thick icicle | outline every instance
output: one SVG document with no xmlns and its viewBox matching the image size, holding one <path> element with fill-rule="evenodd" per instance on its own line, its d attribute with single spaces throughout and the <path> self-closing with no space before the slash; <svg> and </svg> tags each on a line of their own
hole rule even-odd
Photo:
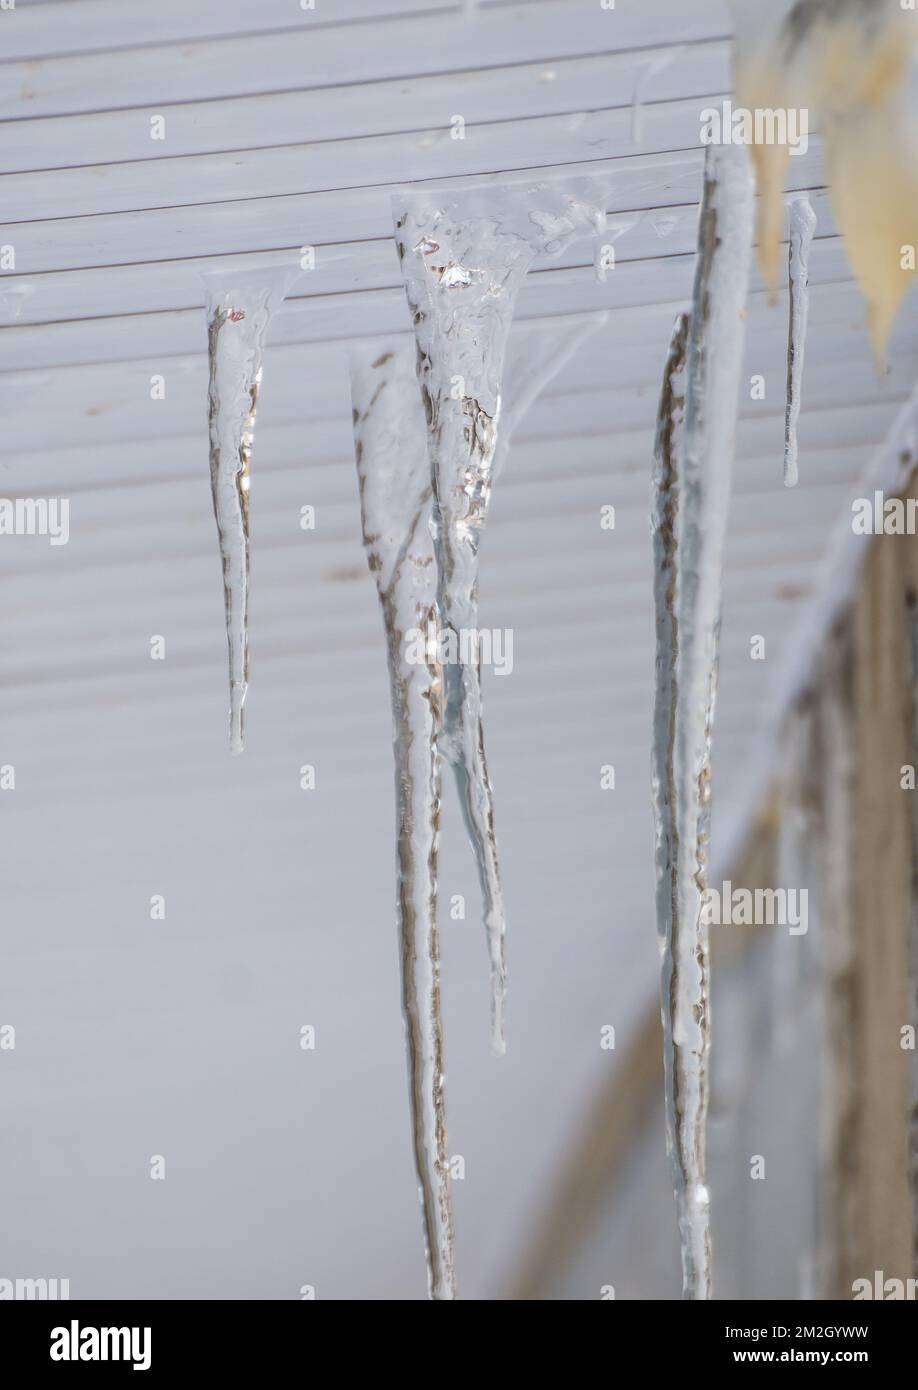
<svg viewBox="0 0 918 1390">
<path fill-rule="evenodd" d="M 250 272 L 212 272 L 205 275 L 209 365 L 209 418 L 211 483 L 223 570 L 230 685 L 230 746 L 234 755 L 243 752 L 243 711 L 249 675 L 248 616 L 249 560 L 249 470 L 267 324 L 299 271 L 283 268 Z"/>
<path fill-rule="evenodd" d="M 415 1154 L 426 1237 L 431 1298 L 443 1301 L 455 1297 L 453 1222 L 449 1180 L 439 976 L 439 939 L 437 921 L 437 864 L 441 785 L 438 737 L 442 721 L 443 680 L 434 642 L 425 645 L 426 660 L 412 664 L 407 635 L 417 631 L 436 637 L 436 567 L 429 525 L 431 488 L 423 416 L 414 406 L 416 391 L 413 354 L 407 344 L 401 347 L 352 350 L 351 368 L 355 439 L 365 549 L 378 589 L 386 630 L 394 724 L 398 833 L 398 897 L 403 1011 L 405 1016 Z"/>
<path fill-rule="evenodd" d="M 795 487 L 798 481 L 798 450 L 797 427 L 801 408 L 803 372 L 809 307 L 809 256 L 817 220 L 808 197 L 804 195 L 790 203 L 789 263 L 789 289 L 790 293 L 786 416 L 785 430 L 784 481 L 786 487 Z"/>
<path fill-rule="evenodd" d="M 492 970 L 492 1047 L 504 1052 L 505 922 L 496 850 L 493 802 L 482 733 L 480 663 L 462 659 L 478 629 L 478 553 L 495 471 L 503 367 L 516 296 L 529 267 L 539 253 L 558 255 L 575 237 L 599 232 L 605 224 L 603 185 L 582 178 L 551 185 L 489 186 L 442 195 L 428 193 L 399 195 L 393 199 L 397 243 L 417 341 L 417 373 L 425 408 L 433 497 L 432 526 L 437 559 L 437 603 L 445 638 L 461 657 L 445 666 L 443 753 L 454 769 L 468 831 L 475 850 L 485 902 L 485 919 Z"/>
<path fill-rule="evenodd" d="M 710 1022 L 708 983 L 708 928 L 705 913 L 710 807 L 710 757 L 720 618 L 722 561 L 727 522 L 744 336 L 744 313 L 752 244 L 753 188 L 745 151 L 736 147 L 712 147 L 708 149 L 691 320 L 678 323 L 667 365 L 657 436 L 652 516 L 656 568 L 657 652 L 653 769 L 657 846 L 657 913 L 661 951 L 667 1129 L 681 1237 L 685 1298 L 704 1299 L 711 1297 L 709 1211 L 705 1158 Z"/>
<path fill-rule="evenodd" d="M 439 1006 L 437 904 L 437 853 L 440 790 L 439 739 L 442 727 L 442 669 L 436 662 L 435 642 L 428 643 L 425 663 L 410 663 L 407 634 L 436 634 L 436 562 L 431 531 L 431 484 L 424 418 L 416 387 L 415 353 L 407 338 L 351 350 L 351 375 L 356 449 L 364 540 L 369 566 L 378 588 L 386 633 L 395 733 L 399 885 L 399 923 L 413 1127 L 432 1290 L 451 1288 L 453 1260 L 442 1071 L 443 1046 Z M 494 471 L 503 464 L 513 429 L 547 381 L 566 363 L 584 340 L 606 322 L 606 313 L 526 327 L 511 338 L 506 373 L 508 404 Z M 492 976 L 492 994 L 506 979 Z M 473 746 L 483 746 L 480 727 Z"/>
<path fill-rule="evenodd" d="M 651 494 L 651 530 L 654 563 L 655 639 L 655 684 L 652 753 L 652 785 L 656 839 L 656 920 L 663 968 L 662 1017 L 666 1071 L 667 1145 L 673 1167 L 682 1246 L 685 1292 L 689 1284 L 688 1248 L 682 1201 L 698 1162 L 694 1147 L 698 1141 L 687 1127 L 697 1119 L 690 1113 L 684 1132 L 677 1109 L 678 1085 L 676 1067 L 681 1058 L 675 1043 L 679 950 L 679 874 L 683 859 L 678 836 L 687 828 L 679 825 L 675 775 L 678 706 L 677 519 L 680 504 L 689 316 L 683 313 L 676 321 L 666 365 L 657 426 Z M 697 992 L 706 1011 L 707 977 L 707 941 L 702 942 Z M 700 1263 L 706 1277 L 708 1262 L 708 1238 L 705 1232 Z M 699 1065 L 706 1061 L 707 1038 L 704 1034 Z"/>
</svg>

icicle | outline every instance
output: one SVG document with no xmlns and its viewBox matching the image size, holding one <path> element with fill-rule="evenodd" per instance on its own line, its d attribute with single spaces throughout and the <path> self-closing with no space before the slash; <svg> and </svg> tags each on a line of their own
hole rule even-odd
<svg viewBox="0 0 918 1390">
<path fill-rule="evenodd" d="M 465 705 L 457 721 L 456 736 L 461 741 L 452 764 L 465 825 L 476 860 L 485 908 L 485 922 L 491 961 L 491 993 L 492 1002 L 491 1047 L 498 1056 L 506 1051 L 505 1011 L 507 980 L 504 939 L 506 928 L 494 826 L 493 798 L 486 759 L 479 671 L 471 669 L 465 692 Z M 605 312 L 569 320 L 554 319 L 549 326 L 523 326 L 509 338 L 502 401 L 502 426 L 496 443 L 491 473 L 492 483 L 503 469 L 513 433 L 534 400 L 588 338 L 608 320 Z"/>
<path fill-rule="evenodd" d="M 469 635 L 477 632 L 478 549 L 490 499 L 501 406 L 501 378 L 516 295 L 536 254 L 556 255 L 576 237 L 599 231 L 604 224 L 605 190 L 597 181 L 580 179 L 550 185 L 492 186 L 446 195 L 426 193 L 393 198 L 398 247 L 418 349 L 417 371 L 428 424 L 428 445 L 433 493 L 432 528 L 437 558 L 439 615 L 448 641 L 460 655 L 469 648 Z M 492 969 L 492 1047 L 504 1052 L 505 924 L 496 850 L 493 803 L 482 734 L 479 662 L 460 659 L 444 670 L 444 728 L 441 750 L 453 766 L 486 900 L 485 918 Z"/>
<path fill-rule="evenodd" d="M 415 1155 L 426 1238 L 431 1298 L 442 1301 L 455 1298 L 452 1209 L 449 1182 L 439 977 L 439 940 L 437 922 L 437 864 L 441 785 L 438 739 L 442 718 L 442 669 L 437 661 L 436 570 L 428 522 L 431 490 L 423 416 L 412 407 L 416 397 L 413 355 L 407 345 L 387 350 L 353 349 L 351 371 L 355 437 L 365 548 L 378 589 L 386 631 L 394 723 L 398 832 L 398 896 L 403 1008 L 406 1028 Z M 424 661 L 409 661 L 411 638 L 425 653 Z"/>
<path fill-rule="evenodd" d="M 399 923 L 413 1127 L 433 1296 L 448 1297 L 453 1286 L 452 1227 L 448 1181 L 438 974 L 437 869 L 440 780 L 438 743 L 442 727 L 442 668 L 437 664 L 436 565 L 431 529 L 431 483 L 423 413 L 417 393 L 415 355 L 407 339 L 351 350 L 351 375 L 356 449 L 365 548 L 380 597 L 386 633 L 395 733 L 399 883 Z M 530 326 L 512 336 L 506 370 L 508 405 L 494 472 L 503 464 L 511 431 L 548 380 L 566 363 L 584 340 L 607 321 L 605 313 L 568 320 L 553 320 L 550 327 Z M 409 661 L 409 636 L 416 649 L 418 633 L 430 637 L 424 663 Z M 465 757 L 484 747 L 480 724 Z M 492 990 L 504 982 L 492 977 Z"/>
<path fill-rule="evenodd" d="M 479 670 L 470 668 L 464 692 L 464 706 L 455 728 L 459 743 L 452 764 L 465 825 L 476 861 L 485 911 L 485 923 L 491 963 L 491 1048 L 499 1056 L 506 1051 L 505 1011 L 507 983 L 505 952 L 506 924 L 494 826 L 493 797 L 486 758 Z M 501 473 L 515 428 L 546 385 L 574 355 L 584 341 L 607 321 L 607 314 L 601 313 L 569 320 L 554 319 L 549 326 L 524 326 L 509 338 L 502 401 L 502 425 L 495 448 L 491 477 L 493 482 Z M 476 603 L 474 626 L 478 624 Z"/>
<path fill-rule="evenodd" d="M 230 684 L 230 746 L 234 755 L 243 752 L 243 710 L 249 674 L 248 621 L 249 550 L 248 499 L 250 461 L 265 339 L 270 320 L 299 271 L 287 267 L 249 272 L 212 272 L 205 274 L 209 364 L 209 418 L 211 482 L 223 569 Z"/>
<path fill-rule="evenodd" d="M 697 1164 L 697 1137 L 687 1128 L 697 1118 L 690 1112 L 684 1132 L 676 1106 L 677 1085 L 674 1066 L 682 1060 L 675 1039 L 677 1015 L 674 988 L 678 988 L 679 943 L 680 833 L 675 772 L 678 703 L 677 520 L 680 502 L 689 318 L 685 313 L 676 320 L 666 365 L 657 426 L 651 496 L 651 533 L 653 546 L 655 618 L 655 685 L 652 751 L 652 786 L 656 839 L 656 917 L 663 969 L 663 1022 L 666 1069 L 667 1146 L 674 1169 L 677 1203 L 681 1203 Z M 689 1283 L 688 1247 L 683 1206 L 678 1206 L 686 1291 Z M 704 941 L 699 966 L 701 974 L 697 991 L 706 1009 L 707 975 L 707 945 Z M 706 1274 L 708 1263 L 707 1234 L 699 1263 Z M 706 1060 L 707 1037 L 703 1038 L 699 1065 Z"/>
<path fill-rule="evenodd" d="M 727 522 L 744 334 L 744 314 L 752 241 L 753 190 L 745 152 L 733 146 L 711 146 L 707 155 L 692 317 L 678 322 L 667 365 L 658 426 L 652 510 L 656 578 L 657 650 L 653 769 L 657 848 L 657 914 L 663 963 L 662 984 L 668 1145 L 673 1168 L 682 1250 L 685 1297 L 698 1300 L 711 1297 L 709 1211 L 705 1158 L 710 1018 L 708 987 L 708 927 L 704 911 L 710 814 L 710 757 L 720 617 L 722 560 Z"/>
<path fill-rule="evenodd" d="M 789 263 L 789 286 L 790 294 L 784 472 L 784 486 L 795 487 L 798 481 L 798 451 L 797 428 L 801 406 L 801 395 L 809 306 L 809 255 L 817 220 L 808 197 L 804 195 L 790 203 Z"/>
</svg>

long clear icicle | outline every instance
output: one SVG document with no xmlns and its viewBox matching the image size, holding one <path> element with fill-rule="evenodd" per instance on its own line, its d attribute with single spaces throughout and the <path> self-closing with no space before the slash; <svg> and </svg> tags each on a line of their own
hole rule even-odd
<svg viewBox="0 0 918 1390">
<path fill-rule="evenodd" d="M 457 724 L 461 745 L 452 764 L 464 821 L 475 858 L 485 907 L 485 925 L 491 963 L 491 1048 L 499 1056 L 506 1052 L 505 1014 L 507 983 L 505 945 L 496 953 L 496 941 L 504 942 L 506 932 L 494 822 L 493 798 L 486 760 L 479 670 L 474 671 L 469 702 Z M 524 324 L 510 336 L 504 372 L 501 418 L 502 422 L 495 449 L 491 475 L 493 484 L 503 469 L 514 432 L 539 394 L 579 349 L 583 342 L 608 321 L 606 312 L 566 319 L 557 317 L 548 324 Z"/>
<path fill-rule="evenodd" d="M 403 1010 L 406 1028 L 414 1148 L 425 1231 L 431 1298 L 441 1301 L 455 1298 L 453 1222 L 449 1181 L 439 971 L 439 939 L 437 921 L 437 866 L 441 784 L 438 740 L 442 719 L 443 678 L 434 640 L 424 644 L 426 660 L 410 662 L 409 634 L 436 635 L 436 569 L 429 520 L 431 490 L 423 417 L 416 403 L 413 353 L 406 346 L 387 349 L 354 349 L 350 358 L 355 440 L 365 550 L 380 596 L 386 633 L 394 725 L 398 834 L 398 898 Z"/>
<path fill-rule="evenodd" d="M 808 196 L 793 199 L 790 206 L 789 259 L 789 326 L 787 368 L 787 396 L 785 426 L 784 482 L 787 487 L 796 487 L 799 478 L 797 429 L 802 401 L 802 386 L 809 308 L 809 257 L 817 221 Z"/>
<path fill-rule="evenodd" d="M 605 224 L 605 189 L 595 180 L 573 179 L 550 185 L 485 186 L 447 194 L 423 192 L 393 198 L 396 238 L 417 343 L 417 374 L 425 409 L 433 497 L 432 528 L 437 560 L 437 602 L 441 623 L 450 646 L 464 656 L 470 635 L 478 632 L 478 553 L 495 471 L 503 367 L 516 298 L 529 267 L 538 254 L 558 255 L 575 237 L 600 232 Z M 499 1054 L 505 1050 L 504 1005 L 506 990 L 505 919 L 496 848 L 493 799 L 482 733 L 480 664 L 461 659 L 445 665 L 443 753 L 454 769 L 466 825 L 475 850 L 485 902 L 485 919 L 492 973 L 492 1046 Z"/>
<path fill-rule="evenodd" d="M 234 755 L 243 752 L 243 712 L 249 677 L 248 605 L 249 583 L 249 492 L 251 452 L 267 325 L 298 272 L 284 267 L 250 272 L 211 272 L 205 275 L 209 370 L 208 398 L 211 484 L 223 571 L 230 691 L 230 747 Z"/>
<path fill-rule="evenodd" d="M 713 145 L 707 155 L 691 320 L 678 322 L 667 365 L 658 427 L 651 513 L 656 575 L 657 667 L 653 744 L 653 784 L 657 845 L 657 917 L 661 950 L 667 1137 L 674 1177 L 686 1299 L 711 1298 L 710 1221 L 705 1152 L 710 1030 L 707 923 L 705 913 L 711 789 L 710 760 L 720 620 L 722 565 L 727 523 L 744 338 L 744 318 L 752 244 L 753 187 L 745 150 Z"/>
<path fill-rule="evenodd" d="M 431 485 L 424 418 L 416 386 L 414 349 L 407 338 L 351 350 L 351 378 L 356 450 L 364 541 L 370 570 L 377 584 L 385 626 L 393 710 L 398 825 L 399 925 L 414 1143 L 426 1237 L 431 1295 L 453 1297 L 454 1281 L 443 1072 L 443 1045 L 439 1000 L 439 946 L 436 910 L 440 786 L 439 743 L 442 726 L 442 669 L 436 662 L 436 642 L 429 643 L 424 664 L 409 662 L 408 635 L 437 634 L 436 561 L 431 530 Z M 603 313 L 527 328 L 512 337 L 507 364 L 508 406 L 497 467 L 506 455 L 511 432 L 540 391 L 590 334 L 606 323 Z"/>
<path fill-rule="evenodd" d="M 467 701 L 457 721 L 458 748 L 452 763 L 463 819 L 476 862 L 484 906 L 485 925 L 491 966 L 491 1048 L 497 1056 L 506 1052 L 505 1014 L 507 989 L 506 930 L 494 820 L 493 795 L 486 761 L 480 671 L 475 668 L 462 692 Z M 515 429 L 546 385 L 574 355 L 583 342 L 608 320 L 605 312 L 571 319 L 555 319 L 548 325 L 523 325 L 510 336 L 505 367 L 501 414 L 502 424 L 495 447 L 491 475 L 492 483 L 501 474 Z M 477 627 L 477 601 L 474 621 Z"/>
</svg>

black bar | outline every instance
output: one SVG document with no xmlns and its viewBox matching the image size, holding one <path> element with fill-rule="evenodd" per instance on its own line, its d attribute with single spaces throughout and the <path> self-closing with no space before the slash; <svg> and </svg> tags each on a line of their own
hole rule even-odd
<svg viewBox="0 0 918 1390">
<path fill-rule="evenodd" d="M 0 1302 L 0 1360 L 7 1385 L 12 1371 L 27 1375 L 38 1372 L 64 1383 L 75 1375 L 135 1376 L 133 1355 L 140 1360 L 141 1386 L 151 1376 L 200 1371 L 209 1378 L 226 1375 L 235 1383 L 244 1375 L 274 1369 L 311 1378 L 333 1356 L 332 1365 L 353 1372 L 364 1356 L 370 1373 L 379 1375 L 395 1351 L 393 1336 L 410 1338 L 412 1374 L 421 1373 L 421 1355 L 429 1350 L 454 1367 L 467 1350 L 470 1365 L 481 1366 L 482 1348 L 472 1345 L 448 1312 L 405 1303 L 388 1303 L 382 1316 L 367 1301 L 342 1305 L 331 1302 L 205 1301 Z M 914 1303 L 843 1302 L 839 1303 L 609 1303 L 577 1331 L 589 1338 L 597 1332 L 609 1372 L 634 1360 L 655 1370 L 681 1370 L 700 1377 L 723 1368 L 736 1372 L 771 1365 L 831 1372 L 843 1367 L 873 1373 L 910 1364 L 918 1322 Z M 537 1343 L 515 1320 L 518 1315 L 505 1303 L 491 1315 L 510 1320 L 502 1335 L 504 1361 L 525 1367 L 535 1345 L 560 1345 L 570 1331 L 565 1318 L 557 1329 L 542 1326 Z M 118 1351 L 118 1359 L 54 1359 L 50 1350 L 88 1355 L 103 1349 Z M 373 1334 L 380 1316 L 385 1319 L 382 1338 Z"/>
</svg>

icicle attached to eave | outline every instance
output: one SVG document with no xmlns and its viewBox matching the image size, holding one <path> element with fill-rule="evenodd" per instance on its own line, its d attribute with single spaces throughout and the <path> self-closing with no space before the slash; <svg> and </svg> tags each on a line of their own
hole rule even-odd
<svg viewBox="0 0 918 1390">
<path fill-rule="evenodd" d="M 432 523 L 438 573 L 437 607 L 444 630 L 458 652 L 466 649 L 462 634 L 478 633 L 478 552 L 494 479 L 501 422 L 503 368 L 516 298 L 528 270 L 538 254 L 557 255 L 576 237 L 597 234 L 605 225 L 605 186 L 596 180 L 572 179 L 549 184 L 487 185 L 447 193 L 413 192 L 393 197 L 396 238 L 417 345 L 417 372 L 425 411 L 433 497 Z M 492 970 L 492 1048 L 500 1054 L 505 1050 L 504 1002 L 506 993 L 505 918 L 496 847 L 493 798 L 482 736 L 480 667 L 477 662 L 460 660 L 444 667 L 445 694 L 442 751 L 454 770 L 485 899 L 485 919 Z"/>
<path fill-rule="evenodd" d="M 661 951 L 667 1129 L 682 1247 L 685 1298 L 711 1298 L 709 1197 L 706 1182 L 705 1144 L 710 1036 L 707 924 L 705 914 L 711 788 L 710 757 L 717 669 L 723 557 L 727 526 L 745 330 L 745 311 L 753 236 L 753 183 L 745 150 L 730 146 L 711 146 L 707 155 L 691 319 L 678 321 L 667 364 L 658 425 L 652 508 L 657 624 L 657 674 L 654 727 L 654 797 L 657 832 L 657 915 Z"/>
<path fill-rule="evenodd" d="M 243 712 L 249 677 L 248 595 L 249 591 L 249 503 L 250 463 L 266 333 L 271 319 L 300 270 L 281 267 L 256 270 L 209 272 L 205 274 L 209 376 L 208 407 L 211 483 L 223 574 L 230 685 L 230 749 L 235 755 L 244 751 Z"/>
<path fill-rule="evenodd" d="M 364 545 L 379 595 L 385 625 L 394 727 L 397 838 L 399 943 L 414 1147 L 426 1241 L 430 1297 L 436 1300 L 452 1300 L 456 1294 L 444 1085 L 443 1039 L 440 1004 L 437 864 L 441 789 L 439 738 L 442 725 L 443 676 L 437 657 L 436 568 L 429 522 L 431 489 L 423 418 L 415 396 L 414 355 L 408 339 L 351 350 L 351 387 Z M 426 654 L 423 662 L 408 659 L 419 648 Z M 410 640 L 420 632 L 425 642 Z"/>
<path fill-rule="evenodd" d="M 365 551 L 379 594 L 385 627 L 395 735 L 399 931 L 413 1134 L 424 1222 L 431 1296 L 440 1299 L 456 1296 L 443 1081 L 443 1041 L 440 1009 L 437 866 L 441 785 L 439 746 L 443 723 L 443 672 L 438 660 L 437 565 L 431 529 L 432 493 L 424 417 L 417 389 L 414 345 L 407 337 L 353 348 L 350 357 L 355 442 Z M 605 312 L 526 324 L 511 336 L 506 367 L 507 408 L 493 472 L 503 467 L 513 430 L 545 385 L 607 319 Z M 484 740 L 479 708 L 477 721 L 464 723 L 463 766 L 475 769 L 475 757 L 483 756 Z M 492 993 L 507 986 L 503 955 L 492 966 Z M 486 781 L 486 769 L 468 780 Z M 427 653 L 424 662 L 415 659 L 420 649 Z M 491 903 L 483 880 L 486 908 Z M 457 776 L 461 798 L 465 783 Z M 463 805 L 467 826 L 471 811 Z"/>
</svg>

